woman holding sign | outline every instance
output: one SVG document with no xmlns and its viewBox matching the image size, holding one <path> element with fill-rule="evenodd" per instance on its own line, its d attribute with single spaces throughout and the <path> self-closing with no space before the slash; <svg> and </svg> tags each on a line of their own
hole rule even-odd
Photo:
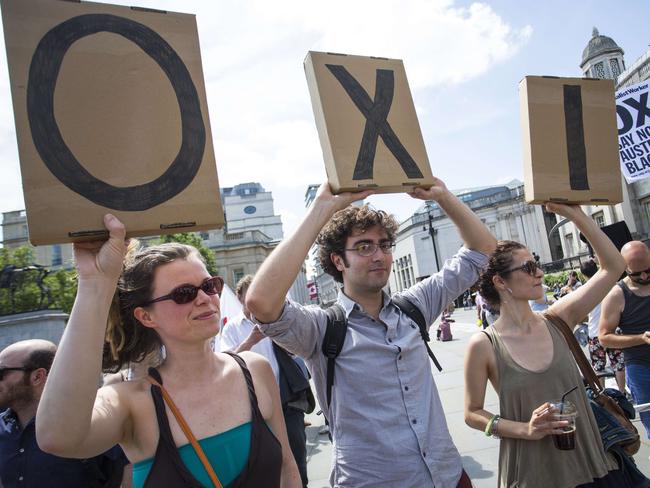
<svg viewBox="0 0 650 488">
<path fill-rule="evenodd" d="M 490 436 L 501 438 L 499 462 L 499 487 L 525 487 L 628 486 L 614 458 L 605 452 L 597 425 L 583 387 L 583 382 L 568 345 L 556 324 L 560 318 L 572 328 L 602 300 L 623 272 L 625 264 L 616 248 L 591 218 L 584 214 L 580 207 L 549 203 L 547 209 L 571 220 L 588 239 L 600 260 L 601 268 L 589 282 L 550 306 L 544 313 L 532 312 L 528 301 L 539 299 L 543 293 L 543 273 L 527 247 L 513 241 L 500 241 L 479 281 L 480 294 L 492 305 L 500 308 L 500 317 L 491 327 L 472 336 L 465 358 L 465 420 L 468 425 Z M 484 403 L 488 379 L 499 395 L 499 414 L 486 410 Z"/>
<path fill-rule="evenodd" d="M 125 241 L 125 228 L 115 217 L 108 215 L 103 219 L 111 237 L 105 243 L 75 243 L 76 264 L 79 275 L 77 297 L 42 397 L 37 415 L 37 438 L 42 449 L 60 456 L 86 458 L 119 443 L 134 466 L 134 486 L 139 487 L 250 487 L 254 486 L 299 487 L 300 478 L 288 444 L 277 384 L 269 364 L 254 353 L 235 355 L 213 353 L 209 342 L 219 331 L 222 278 L 210 277 L 197 249 L 179 244 L 167 244 L 141 249 Z M 115 370 L 159 351 L 164 345 L 164 360 L 143 379 L 116 384 L 95 390 L 100 370 Z"/>
</svg>

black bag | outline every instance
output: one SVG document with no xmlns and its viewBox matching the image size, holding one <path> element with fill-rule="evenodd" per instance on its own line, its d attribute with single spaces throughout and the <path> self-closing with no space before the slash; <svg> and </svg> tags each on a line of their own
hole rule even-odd
<svg viewBox="0 0 650 488">
<path fill-rule="evenodd" d="M 290 356 L 288 352 L 274 342 L 273 347 L 276 359 L 278 363 L 280 374 L 279 385 L 281 400 L 283 408 L 291 407 L 301 410 L 305 413 L 311 413 L 315 408 L 316 403 L 307 377 L 294 358 Z"/>
<path fill-rule="evenodd" d="M 584 379 L 592 393 L 591 397 L 596 406 L 605 410 L 608 415 L 606 416 L 592 404 L 592 409 L 597 420 L 604 447 L 620 446 L 627 454 L 631 456 L 637 453 L 640 447 L 640 438 L 637 430 L 617 401 L 608 394 L 606 390 L 602 388 L 594 371 L 582 351 L 569 326 L 559 316 L 545 311 L 544 315 L 564 337 L 576 361 Z M 614 438 L 608 437 L 613 432 Z"/>
</svg>

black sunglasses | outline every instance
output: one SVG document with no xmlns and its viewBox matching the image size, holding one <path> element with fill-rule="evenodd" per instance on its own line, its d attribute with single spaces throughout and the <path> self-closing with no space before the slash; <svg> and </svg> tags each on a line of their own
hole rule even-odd
<svg viewBox="0 0 650 488">
<path fill-rule="evenodd" d="M 631 272 L 626 270 L 626 272 L 628 276 L 633 278 L 638 277 L 642 274 L 644 273 L 649 276 L 650 276 L 650 268 L 648 269 L 636 272 Z"/>
<path fill-rule="evenodd" d="M 6 372 L 11 371 L 20 371 L 29 372 L 34 370 L 34 368 L 22 367 L 0 367 L 0 381 L 2 381 Z"/>
<path fill-rule="evenodd" d="M 501 273 L 499 274 L 503 275 L 511 273 L 515 271 L 523 271 L 528 274 L 532 276 L 536 275 L 538 269 L 542 269 L 535 260 L 530 260 L 525 262 L 521 265 Z"/>
<path fill-rule="evenodd" d="M 168 300 L 172 300 L 177 304 L 185 304 L 190 302 L 197 298 L 199 290 L 201 290 L 208 295 L 220 295 L 223 289 L 224 283 L 223 279 L 218 276 L 205 279 L 198 287 L 190 284 L 184 284 L 175 288 L 168 294 L 148 301 L 140 306 L 146 306 L 158 302 Z"/>
</svg>

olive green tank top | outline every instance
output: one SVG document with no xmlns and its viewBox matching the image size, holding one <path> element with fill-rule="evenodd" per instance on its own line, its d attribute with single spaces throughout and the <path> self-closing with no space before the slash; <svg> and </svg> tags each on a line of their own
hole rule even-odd
<svg viewBox="0 0 650 488">
<path fill-rule="evenodd" d="M 575 386 L 580 386 L 567 399 L 575 404 L 578 412 L 576 423 L 576 450 L 565 451 L 556 449 L 551 435 L 539 440 L 529 440 L 506 438 L 500 440 L 499 467 L 499 487 L 504 488 L 572 488 L 604 476 L 617 467 L 616 461 L 605 454 L 597 425 L 587 398 L 580 373 L 570 350 L 560 332 L 546 320 L 553 342 L 553 359 L 546 370 L 536 372 L 525 369 L 513 360 L 499 334 L 492 326 L 485 331 L 491 340 L 496 355 L 500 388 L 498 392 L 501 418 L 528 423 L 534 410 L 545 402 L 560 399 L 562 394 Z"/>
</svg>

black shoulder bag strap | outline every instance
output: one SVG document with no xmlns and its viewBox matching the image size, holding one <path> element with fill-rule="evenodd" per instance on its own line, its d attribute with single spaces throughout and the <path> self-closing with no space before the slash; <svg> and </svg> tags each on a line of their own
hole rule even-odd
<svg viewBox="0 0 650 488">
<path fill-rule="evenodd" d="M 426 321 L 420 309 L 403 295 L 394 295 L 391 299 L 399 309 L 418 325 L 422 339 L 427 350 L 429 356 L 439 371 L 442 371 L 442 368 L 429 346 L 430 337 L 428 331 Z"/>
<path fill-rule="evenodd" d="M 345 340 L 347 329 L 347 319 L 345 315 L 345 310 L 337 303 L 326 309 L 327 319 L 327 326 L 322 346 L 322 352 L 328 358 L 327 369 L 327 381 L 326 385 L 327 405 L 329 411 L 331 399 L 331 392 L 334 380 L 335 360 L 341 351 Z"/>
</svg>

